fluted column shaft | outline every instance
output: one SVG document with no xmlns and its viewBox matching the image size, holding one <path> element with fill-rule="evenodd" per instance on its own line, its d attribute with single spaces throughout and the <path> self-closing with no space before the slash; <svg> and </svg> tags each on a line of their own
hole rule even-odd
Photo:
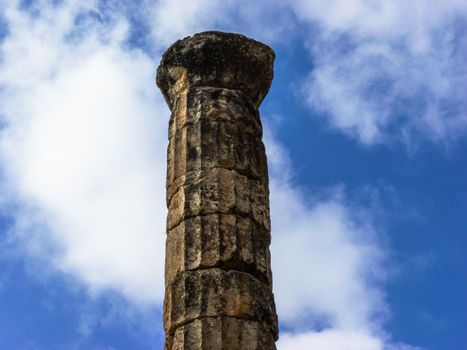
<svg viewBox="0 0 467 350">
<path fill-rule="evenodd" d="M 167 175 L 167 203 L 169 211 L 167 221 L 164 321 L 167 350 L 244 350 L 275 349 L 274 343 L 278 336 L 277 319 L 272 291 L 272 281 L 269 250 L 270 238 L 269 199 L 267 166 L 258 107 L 268 90 L 272 79 L 273 51 L 265 45 L 240 35 L 216 32 L 205 32 L 178 41 L 167 50 L 158 69 L 157 81 L 172 111 L 169 126 L 168 164 Z"/>
</svg>

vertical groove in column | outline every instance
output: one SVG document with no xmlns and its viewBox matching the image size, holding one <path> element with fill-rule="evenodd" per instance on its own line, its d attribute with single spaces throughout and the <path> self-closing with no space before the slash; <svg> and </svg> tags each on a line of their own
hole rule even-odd
<svg viewBox="0 0 467 350">
<path fill-rule="evenodd" d="M 279 334 L 273 294 L 269 247 L 270 239 L 269 198 L 267 164 L 258 109 L 272 82 L 274 53 L 268 46 L 241 35 L 217 32 L 205 32 L 177 41 L 165 52 L 157 73 L 157 82 L 172 112 L 169 124 L 169 136 L 167 176 L 167 203 L 168 209 L 167 226 L 164 315 L 164 326 L 166 334 L 165 350 L 238 350 L 243 349 L 260 350 L 273 350 Z"/>
</svg>

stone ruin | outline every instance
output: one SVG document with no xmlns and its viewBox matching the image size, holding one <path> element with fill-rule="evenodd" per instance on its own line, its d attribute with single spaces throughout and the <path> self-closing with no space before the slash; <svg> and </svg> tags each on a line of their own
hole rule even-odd
<svg viewBox="0 0 467 350">
<path fill-rule="evenodd" d="M 157 82 L 170 108 L 167 184 L 167 204 L 168 208 L 166 252 L 164 317 L 164 327 L 166 335 L 165 350 L 276 350 L 275 342 L 278 338 L 278 324 L 273 294 L 270 258 L 270 218 L 267 162 L 262 137 L 262 128 L 258 108 L 268 91 L 273 78 L 274 53 L 270 47 L 242 35 L 219 32 L 203 32 L 175 42 L 164 54 L 157 72 Z"/>
</svg>

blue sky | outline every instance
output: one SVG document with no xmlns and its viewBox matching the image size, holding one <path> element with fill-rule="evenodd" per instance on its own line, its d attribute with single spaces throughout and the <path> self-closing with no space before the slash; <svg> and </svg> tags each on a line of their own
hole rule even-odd
<svg viewBox="0 0 467 350">
<path fill-rule="evenodd" d="M 275 79 L 261 110 L 270 170 L 274 288 L 281 329 L 279 350 L 467 350 L 467 300 L 466 186 L 467 106 L 467 6 L 464 1 L 301 0 L 243 1 L 198 0 L 122 1 L 0 1 L 0 262 L 0 348 L 8 350 L 161 349 L 163 345 L 161 314 L 165 228 L 165 164 L 169 110 L 154 83 L 155 71 L 164 50 L 175 40 L 200 31 L 217 29 L 242 33 L 269 44 L 276 52 Z"/>
</svg>

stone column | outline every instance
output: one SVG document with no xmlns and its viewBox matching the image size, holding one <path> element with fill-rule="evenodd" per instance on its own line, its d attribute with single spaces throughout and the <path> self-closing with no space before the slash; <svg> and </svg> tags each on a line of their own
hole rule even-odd
<svg viewBox="0 0 467 350">
<path fill-rule="evenodd" d="M 167 184 L 167 203 L 168 207 L 166 253 L 164 320 L 166 336 L 165 350 L 276 350 L 275 343 L 279 335 L 273 295 L 269 248 L 270 238 L 269 198 L 267 164 L 258 109 L 270 86 L 273 76 L 274 52 L 268 46 L 241 35 L 218 32 L 203 32 L 176 42 L 166 52 L 157 71 L 157 82 L 170 108 Z"/>
</svg>

